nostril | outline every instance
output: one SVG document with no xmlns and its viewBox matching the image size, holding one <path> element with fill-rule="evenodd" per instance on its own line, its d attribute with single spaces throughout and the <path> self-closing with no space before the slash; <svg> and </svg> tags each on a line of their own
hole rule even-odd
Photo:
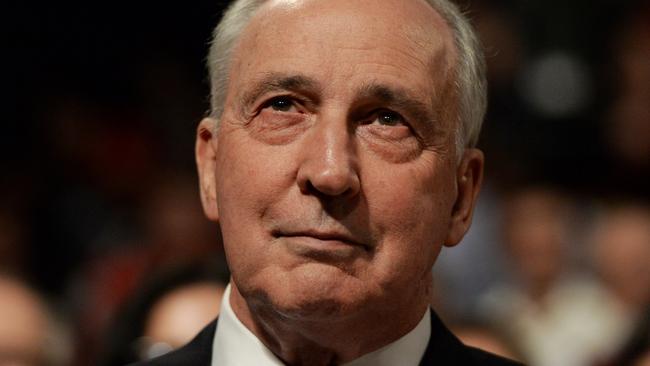
<svg viewBox="0 0 650 366">
<path fill-rule="evenodd" d="M 307 181 L 307 183 L 305 186 L 305 188 L 302 193 L 317 196 L 325 196 L 325 194 L 316 188 L 311 182 L 312 181 Z"/>
<path fill-rule="evenodd" d="M 344 171 L 333 171 L 324 171 L 319 174 L 311 175 L 308 180 L 306 178 L 302 188 L 305 193 L 315 193 L 320 195 L 333 196 L 339 196 L 352 194 L 358 190 L 358 178 L 354 172 L 350 170 Z"/>
<path fill-rule="evenodd" d="M 306 182 L 305 189 L 301 190 L 303 194 L 311 195 L 317 197 L 321 199 L 346 196 L 350 190 L 348 189 L 341 191 L 335 191 L 319 185 L 319 189 L 310 182 Z"/>
<path fill-rule="evenodd" d="M 318 194 L 318 191 L 311 182 L 312 181 L 306 180 L 304 184 L 300 184 L 300 188 L 302 193 L 305 194 Z"/>
</svg>

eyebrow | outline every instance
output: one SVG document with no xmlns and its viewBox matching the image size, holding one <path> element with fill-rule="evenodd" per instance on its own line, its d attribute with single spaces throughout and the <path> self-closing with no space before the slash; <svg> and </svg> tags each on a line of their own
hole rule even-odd
<svg viewBox="0 0 650 366">
<path fill-rule="evenodd" d="M 434 120 L 433 114 L 431 110 L 431 105 L 419 100 L 407 90 L 402 88 L 374 82 L 370 82 L 362 86 L 357 90 L 356 97 L 357 102 L 361 102 L 367 100 L 377 100 L 388 107 L 406 111 L 410 117 L 415 118 L 417 123 L 421 124 L 424 128 L 433 128 Z"/>
<path fill-rule="evenodd" d="M 260 96 L 270 92 L 286 90 L 295 91 L 311 91 L 310 95 L 315 91 L 321 90 L 320 84 L 314 79 L 301 75 L 297 75 L 274 72 L 266 73 L 260 78 L 254 81 L 252 87 L 241 95 L 241 105 L 246 106 L 255 102 Z"/>
<path fill-rule="evenodd" d="M 423 128 L 428 130 L 437 128 L 431 107 L 431 105 L 419 100 L 409 90 L 399 87 L 380 83 L 372 81 L 364 84 L 355 91 L 355 103 L 362 103 L 369 100 L 377 100 L 388 107 L 404 111 Z M 316 80 L 305 75 L 276 72 L 268 72 L 252 82 L 253 86 L 241 94 L 240 99 L 242 110 L 253 103 L 261 96 L 270 92 L 283 91 L 293 91 L 315 96 L 319 96 L 323 86 Z"/>
</svg>

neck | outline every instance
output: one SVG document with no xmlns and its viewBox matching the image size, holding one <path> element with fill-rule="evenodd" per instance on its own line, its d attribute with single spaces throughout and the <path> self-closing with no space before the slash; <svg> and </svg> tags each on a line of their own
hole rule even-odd
<svg viewBox="0 0 650 366">
<path fill-rule="evenodd" d="M 339 365 L 353 360 L 391 343 L 400 338 L 416 327 L 429 306 L 428 297 L 423 296 L 421 301 L 409 305 L 408 311 L 394 307 L 387 311 L 379 311 L 381 307 L 377 306 L 341 320 L 304 318 L 289 317 L 281 314 L 265 304 L 248 304 L 233 282 L 231 291 L 230 302 L 233 310 L 237 317 L 267 348 L 288 365 Z"/>
</svg>

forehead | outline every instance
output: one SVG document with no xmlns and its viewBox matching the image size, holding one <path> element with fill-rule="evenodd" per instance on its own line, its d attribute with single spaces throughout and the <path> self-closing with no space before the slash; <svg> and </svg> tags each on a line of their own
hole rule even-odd
<svg viewBox="0 0 650 366">
<path fill-rule="evenodd" d="M 417 33 L 443 37 L 451 35 L 444 19 L 424 0 L 269 0 L 262 5 L 257 15 L 251 23 L 273 17 L 303 21 L 307 23 L 316 23 L 323 22 L 346 24 L 353 30 L 356 25 L 363 23 L 366 31 L 389 29 L 394 33 L 399 33 L 413 35 Z M 267 23 L 277 23 L 272 20 Z M 356 34 L 349 34 L 350 38 Z"/>
<path fill-rule="evenodd" d="M 299 65 L 304 73 L 310 67 L 322 74 L 327 71 L 334 77 L 346 78 L 360 70 L 369 73 L 377 72 L 379 76 L 391 74 L 404 76 L 406 80 L 412 76 L 412 83 L 426 85 L 445 81 L 455 54 L 451 31 L 442 17 L 423 0 L 271 0 L 263 5 L 245 29 L 235 50 L 232 71 L 243 68 L 247 71 L 265 69 L 269 72 L 291 72 L 292 66 Z M 249 75 L 254 78 L 260 75 Z"/>
</svg>

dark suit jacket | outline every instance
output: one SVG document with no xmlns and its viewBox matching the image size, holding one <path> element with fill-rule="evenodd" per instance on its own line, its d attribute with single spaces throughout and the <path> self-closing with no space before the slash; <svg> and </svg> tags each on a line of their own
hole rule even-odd
<svg viewBox="0 0 650 366">
<path fill-rule="evenodd" d="M 419 366 L 463 366 L 467 365 L 488 366 L 515 366 L 520 364 L 497 356 L 475 348 L 466 346 L 449 331 L 432 310 L 431 323 L 431 337 L 422 360 Z M 207 326 L 187 345 L 177 350 L 147 362 L 138 364 L 133 366 L 210 366 L 213 342 L 217 321 L 217 319 Z"/>
</svg>

